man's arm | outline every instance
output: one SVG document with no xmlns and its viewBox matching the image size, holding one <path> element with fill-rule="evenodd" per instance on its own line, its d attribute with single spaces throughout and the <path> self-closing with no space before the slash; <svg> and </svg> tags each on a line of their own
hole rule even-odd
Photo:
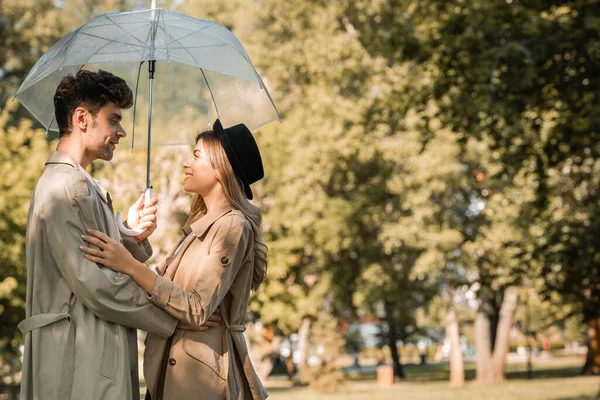
<svg viewBox="0 0 600 400">
<path fill-rule="evenodd" d="M 86 180 L 69 183 L 56 188 L 49 192 L 38 222 L 44 224 L 46 236 L 51 253 L 69 286 L 78 299 L 98 317 L 105 320 L 134 328 L 145 330 L 166 338 L 174 332 L 177 320 L 149 302 L 144 291 L 129 277 L 112 271 L 86 259 L 78 247 L 85 245 L 81 237 L 90 226 L 83 218 L 84 213 L 93 211 L 82 209 L 76 198 L 72 198 L 71 193 L 85 193 L 82 187 L 72 191 L 71 185 L 76 186 L 87 185 Z"/>
</svg>

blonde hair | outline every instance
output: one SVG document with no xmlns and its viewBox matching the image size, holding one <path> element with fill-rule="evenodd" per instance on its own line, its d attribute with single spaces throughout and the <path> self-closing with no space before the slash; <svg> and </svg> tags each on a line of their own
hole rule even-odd
<svg viewBox="0 0 600 400">
<path fill-rule="evenodd" d="M 267 256 L 268 248 L 261 238 L 261 221 L 262 219 L 260 211 L 256 206 L 250 203 L 245 194 L 241 183 L 235 175 L 224 150 L 214 131 L 206 131 L 199 134 L 196 138 L 196 144 L 202 139 L 202 142 L 218 181 L 221 183 L 225 195 L 230 204 L 236 209 L 242 212 L 249 223 L 250 223 L 254 239 L 254 252 L 252 284 L 251 289 L 256 291 L 260 285 L 266 278 L 267 260 Z M 206 214 L 207 208 L 202 196 L 198 194 L 193 194 L 189 215 L 186 225 L 191 224 Z"/>
</svg>

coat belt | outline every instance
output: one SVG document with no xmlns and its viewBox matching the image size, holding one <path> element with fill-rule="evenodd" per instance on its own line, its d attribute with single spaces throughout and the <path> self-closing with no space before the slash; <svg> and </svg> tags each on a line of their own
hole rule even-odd
<svg viewBox="0 0 600 400">
<path fill-rule="evenodd" d="M 18 329 L 25 335 L 33 330 L 52 324 L 61 320 L 65 320 L 69 321 L 69 329 L 66 346 L 63 356 L 63 365 L 59 399 L 64 400 L 71 399 L 71 393 L 73 380 L 74 368 L 75 342 L 75 326 L 74 322 L 71 318 L 69 313 L 41 313 L 25 319 L 18 324 Z"/>
<path fill-rule="evenodd" d="M 46 326 L 58 321 L 65 319 L 70 320 L 70 315 L 67 313 L 42 313 L 30 317 L 25 319 L 18 324 L 18 329 L 25 335 L 29 332 L 36 329 Z"/>
<path fill-rule="evenodd" d="M 242 382 L 239 382 L 239 377 L 237 377 L 231 373 L 235 360 L 234 356 L 235 350 L 231 332 L 244 332 L 246 328 L 245 325 L 229 325 L 229 316 L 222 304 L 220 308 L 221 312 L 221 317 L 226 327 L 225 338 L 225 345 L 228 356 L 227 357 L 226 370 L 225 375 L 227 378 L 226 400 L 235 400 L 229 387 L 232 386 L 235 388 L 237 397 L 243 396 L 243 386 Z"/>
<path fill-rule="evenodd" d="M 228 322 L 224 322 L 226 323 L 226 331 L 235 332 L 243 332 L 246 330 L 246 326 L 244 325 L 229 325 L 229 323 Z"/>
</svg>

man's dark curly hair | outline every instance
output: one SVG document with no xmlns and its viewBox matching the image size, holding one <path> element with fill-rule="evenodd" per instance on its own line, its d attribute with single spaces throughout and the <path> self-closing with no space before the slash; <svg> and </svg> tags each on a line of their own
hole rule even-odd
<svg viewBox="0 0 600 400">
<path fill-rule="evenodd" d="M 54 97 L 55 116 L 59 128 L 60 138 L 72 131 L 72 117 L 76 108 L 81 106 L 85 108 L 95 117 L 100 109 L 108 103 L 113 103 L 123 109 L 129 109 L 133 104 L 133 95 L 131 90 L 127 84 L 123 79 L 103 70 L 96 72 L 85 70 L 80 70 L 74 75 L 68 75 L 63 78 L 57 88 Z"/>
</svg>

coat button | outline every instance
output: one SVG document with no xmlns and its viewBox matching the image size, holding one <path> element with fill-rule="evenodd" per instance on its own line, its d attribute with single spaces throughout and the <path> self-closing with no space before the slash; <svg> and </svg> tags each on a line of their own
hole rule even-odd
<svg viewBox="0 0 600 400">
<path fill-rule="evenodd" d="M 229 261 L 228 257 L 224 256 L 220 258 L 222 259 L 220 260 L 223 265 L 225 265 L 229 263 Z"/>
<path fill-rule="evenodd" d="M 168 361 L 171 366 L 177 365 L 176 364 L 176 360 L 174 358 L 170 358 L 169 361 Z"/>
</svg>

